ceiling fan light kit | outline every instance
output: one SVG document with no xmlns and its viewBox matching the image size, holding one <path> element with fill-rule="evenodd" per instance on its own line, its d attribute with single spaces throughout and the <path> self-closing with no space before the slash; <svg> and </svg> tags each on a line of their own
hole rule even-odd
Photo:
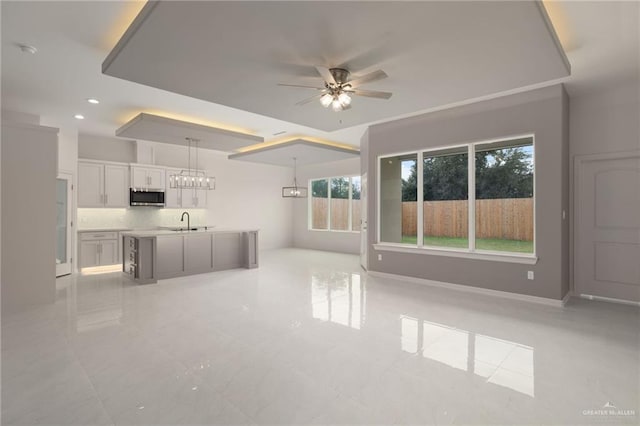
<svg viewBox="0 0 640 426">
<path fill-rule="evenodd" d="M 338 112 L 351 108 L 352 95 L 369 97 L 380 99 L 389 99 L 393 94 L 389 92 L 385 92 L 357 89 L 358 85 L 386 78 L 387 74 L 381 70 L 374 71 L 357 78 L 350 80 L 350 72 L 342 68 L 330 68 L 316 66 L 316 69 L 322 77 L 324 81 L 324 88 L 312 86 L 289 84 L 278 84 L 283 86 L 303 88 L 319 90 L 321 93 L 296 103 L 296 105 L 304 105 L 317 99 L 323 107 L 327 108 L 331 106 L 332 110 Z"/>
</svg>

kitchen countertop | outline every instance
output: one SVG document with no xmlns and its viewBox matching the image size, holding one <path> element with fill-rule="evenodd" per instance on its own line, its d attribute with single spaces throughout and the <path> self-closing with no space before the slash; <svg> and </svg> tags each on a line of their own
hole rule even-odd
<svg viewBox="0 0 640 426">
<path fill-rule="evenodd" d="M 200 229 L 193 231 L 174 231 L 166 229 L 144 230 L 124 232 L 122 235 L 136 237 L 156 237 L 160 236 L 183 235 L 214 233 L 229 233 L 252 232 L 257 232 L 259 229 L 245 229 L 223 228 L 210 228 L 208 229 Z"/>
<path fill-rule="evenodd" d="M 86 229 L 77 229 L 77 232 L 115 232 L 132 231 L 132 229 L 130 228 L 88 228 Z"/>
</svg>

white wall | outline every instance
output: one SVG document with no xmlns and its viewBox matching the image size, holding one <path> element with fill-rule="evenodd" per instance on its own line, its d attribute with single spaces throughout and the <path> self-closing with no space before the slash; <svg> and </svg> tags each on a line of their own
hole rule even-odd
<svg viewBox="0 0 640 426">
<path fill-rule="evenodd" d="M 308 205 L 309 199 L 293 199 L 293 223 L 294 227 L 293 242 L 294 247 L 349 253 L 358 254 L 360 250 L 360 232 L 340 232 L 308 230 Z M 309 187 L 309 196 L 311 190 L 309 180 L 319 178 L 360 175 L 360 157 L 328 163 L 298 167 L 298 184 Z M 293 179 L 293 170 L 289 168 L 289 186 Z"/>
<path fill-rule="evenodd" d="M 135 143 L 130 140 L 119 139 L 114 137 L 108 137 L 96 135 L 80 133 L 78 136 L 78 158 L 90 159 L 128 163 L 136 162 L 136 156 Z"/>
<path fill-rule="evenodd" d="M 209 175 L 216 177 L 216 190 L 207 192 L 207 208 L 202 210 L 192 209 L 191 222 L 213 225 L 219 228 L 251 228 L 260 230 L 260 250 L 291 247 L 293 239 L 292 214 L 292 201 L 281 197 L 281 187 L 290 184 L 291 177 L 289 168 L 239 161 L 227 160 L 227 154 L 200 148 L 198 169 L 206 170 Z M 167 209 L 162 211 L 132 208 L 134 209 L 117 209 L 114 213 L 104 212 L 109 209 L 100 209 L 96 212 L 91 209 L 79 209 L 79 221 L 82 228 L 101 227 L 148 227 L 173 225 L 174 215 L 178 221 L 181 210 Z M 134 142 L 80 134 L 79 158 L 129 162 L 136 161 L 128 155 L 136 155 Z M 187 167 L 188 152 L 186 147 L 160 143 L 154 143 L 155 165 L 183 168 Z M 104 158 L 112 142 L 118 155 Z M 95 144 L 101 145 L 98 149 Z"/>
<path fill-rule="evenodd" d="M 30 305 L 54 302 L 55 296 L 56 203 L 57 145 L 57 129 L 47 128 L 30 124 L 14 124 L 2 123 L 2 192 L 2 314 L 22 310 Z"/>
</svg>

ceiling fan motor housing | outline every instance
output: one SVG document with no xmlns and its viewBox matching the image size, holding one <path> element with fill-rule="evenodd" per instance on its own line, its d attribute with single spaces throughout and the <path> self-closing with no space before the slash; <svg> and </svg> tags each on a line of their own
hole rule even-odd
<svg viewBox="0 0 640 426">
<path fill-rule="evenodd" d="M 348 70 L 340 68 L 332 68 L 329 70 L 334 78 L 339 87 L 340 86 L 344 84 L 349 81 L 349 76 L 350 74 Z"/>
</svg>

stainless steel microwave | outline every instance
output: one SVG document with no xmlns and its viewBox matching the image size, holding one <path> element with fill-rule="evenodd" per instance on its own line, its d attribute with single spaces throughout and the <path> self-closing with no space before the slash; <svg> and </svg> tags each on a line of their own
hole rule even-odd
<svg viewBox="0 0 640 426">
<path fill-rule="evenodd" d="M 130 206 L 146 206 L 165 207 L 165 193 L 162 191 L 155 191 L 137 190 L 133 188 L 130 188 Z"/>
</svg>

